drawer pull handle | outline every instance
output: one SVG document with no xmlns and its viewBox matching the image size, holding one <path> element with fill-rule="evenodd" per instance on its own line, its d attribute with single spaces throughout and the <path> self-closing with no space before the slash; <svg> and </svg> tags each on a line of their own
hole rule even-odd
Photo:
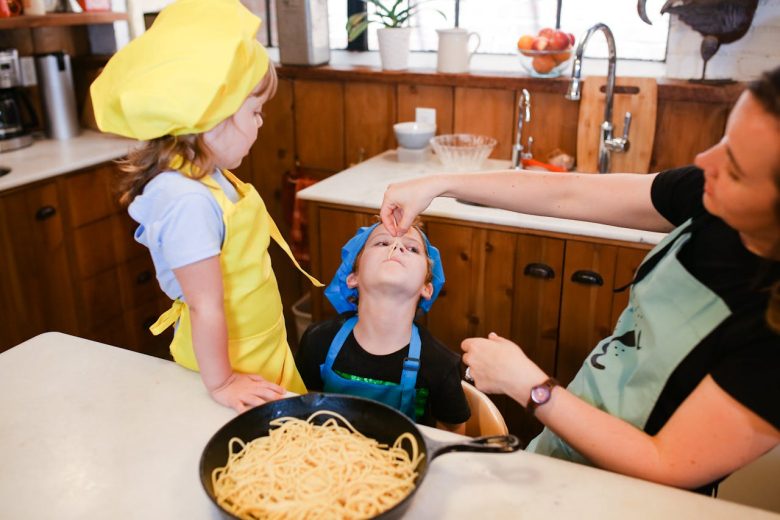
<svg viewBox="0 0 780 520">
<path fill-rule="evenodd" d="M 583 270 L 579 270 L 574 273 L 571 278 L 572 281 L 578 283 L 585 285 L 594 285 L 603 286 L 604 282 L 602 277 L 598 273 L 591 271 Z"/>
<path fill-rule="evenodd" d="M 55 207 L 49 206 L 44 206 L 37 210 L 35 214 L 35 219 L 41 221 L 47 219 L 55 215 L 57 211 Z"/>
<path fill-rule="evenodd" d="M 150 271 L 143 271 L 137 276 L 136 280 L 136 284 L 140 285 L 148 282 L 152 279 L 153 275 Z"/>
<path fill-rule="evenodd" d="M 555 273 L 553 269 L 549 266 L 545 264 L 539 263 L 531 263 L 526 265 L 524 269 L 524 275 L 540 279 L 552 279 L 555 277 Z"/>
</svg>

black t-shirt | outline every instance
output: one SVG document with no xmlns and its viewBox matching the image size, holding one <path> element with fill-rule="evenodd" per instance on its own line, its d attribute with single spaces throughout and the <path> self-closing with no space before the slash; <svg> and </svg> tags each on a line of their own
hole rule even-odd
<svg viewBox="0 0 780 520">
<path fill-rule="evenodd" d="M 471 412 L 461 385 L 461 357 L 444 346 L 424 326 L 418 325 L 421 342 L 420 364 L 415 387 L 417 391 L 416 403 L 417 423 L 435 427 L 435 421 L 453 424 L 465 423 L 470 417 Z M 336 373 L 392 383 L 400 384 L 404 360 L 409 354 L 409 345 L 393 353 L 385 355 L 374 355 L 364 350 L 355 339 L 354 334 L 350 333 L 335 360 L 332 368 Z M 296 364 L 308 391 L 322 391 L 323 387 L 319 366 L 324 364 L 331 343 L 343 324 L 357 313 L 350 311 L 329 320 L 310 325 L 302 336 L 296 358 Z"/>
<path fill-rule="evenodd" d="M 698 280 L 719 296 L 733 313 L 702 340 L 680 364 L 668 380 L 645 426 L 645 432 L 655 435 L 707 374 L 728 394 L 778 429 L 780 423 L 780 337 L 768 327 L 765 317 L 769 295 L 768 288 L 780 278 L 780 262 L 766 260 L 745 249 L 738 232 L 716 217 L 711 217 L 704 227 L 694 230 L 690 239 L 680 250 L 678 260 Z M 704 175 L 701 170 L 693 166 L 661 172 L 654 180 L 651 191 L 653 205 L 667 220 L 676 226 L 708 214 L 703 204 Z"/>
</svg>

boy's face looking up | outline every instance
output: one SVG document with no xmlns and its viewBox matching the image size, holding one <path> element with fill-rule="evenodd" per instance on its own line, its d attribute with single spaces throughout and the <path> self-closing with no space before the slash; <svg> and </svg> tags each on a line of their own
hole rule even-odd
<svg viewBox="0 0 780 520">
<path fill-rule="evenodd" d="M 432 274 L 424 240 L 418 230 L 414 227 L 402 237 L 398 241 L 395 251 L 390 255 L 395 238 L 380 224 L 370 234 L 363 248 L 355 260 L 354 272 L 347 277 L 347 285 L 351 288 L 357 288 L 361 296 L 373 293 L 412 299 L 416 302 L 421 298 L 430 299 L 433 293 Z"/>
</svg>

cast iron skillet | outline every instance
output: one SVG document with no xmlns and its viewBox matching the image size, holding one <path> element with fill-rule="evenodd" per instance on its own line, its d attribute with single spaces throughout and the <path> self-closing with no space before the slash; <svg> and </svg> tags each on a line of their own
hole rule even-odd
<svg viewBox="0 0 780 520">
<path fill-rule="evenodd" d="M 306 419 L 317 410 L 329 410 L 343 415 L 361 433 L 391 446 L 400 434 L 409 432 L 417 439 L 419 451 L 425 455 L 420 463 L 414 489 L 399 504 L 372 518 L 385 520 L 400 518 L 409 506 L 412 498 L 426 474 L 428 464 L 436 457 L 445 453 L 463 451 L 490 453 L 514 452 L 521 448 L 518 438 L 512 435 L 481 437 L 462 442 L 446 443 L 435 441 L 423 435 L 413 422 L 397 410 L 375 401 L 346 395 L 315 393 L 271 402 L 243 413 L 226 424 L 208 442 L 203 452 L 200 463 L 200 476 L 204 489 L 223 517 L 228 520 L 238 519 L 217 505 L 212 486 L 211 475 L 215 468 L 224 466 L 228 458 L 228 442 L 233 437 L 238 437 L 246 442 L 268 434 L 270 421 L 276 418 L 287 416 Z M 329 417 L 315 417 L 320 425 Z M 403 447 L 411 452 L 410 443 L 404 443 Z"/>
</svg>

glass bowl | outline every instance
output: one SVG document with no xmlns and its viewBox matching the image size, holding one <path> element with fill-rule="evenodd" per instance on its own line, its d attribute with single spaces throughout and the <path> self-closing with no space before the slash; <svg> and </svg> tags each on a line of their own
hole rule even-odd
<svg viewBox="0 0 780 520">
<path fill-rule="evenodd" d="M 541 78 L 552 78 L 560 76 L 563 71 L 569 66 L 573 55 L 573 49 L 570 48 L 565 50 L 546 50 L 542 51 L 528 50 L 517 51 L 522 66 L 531 76 Z"/>
<path fill-rule="evenodd" d="M 447 134 L 431 138 L 430 143 L 434 151 L 445 167 L 459 171 L 479 171 L 497 143 L 496 139 L 486 136 L 471 134 Z"/>
</svg>

